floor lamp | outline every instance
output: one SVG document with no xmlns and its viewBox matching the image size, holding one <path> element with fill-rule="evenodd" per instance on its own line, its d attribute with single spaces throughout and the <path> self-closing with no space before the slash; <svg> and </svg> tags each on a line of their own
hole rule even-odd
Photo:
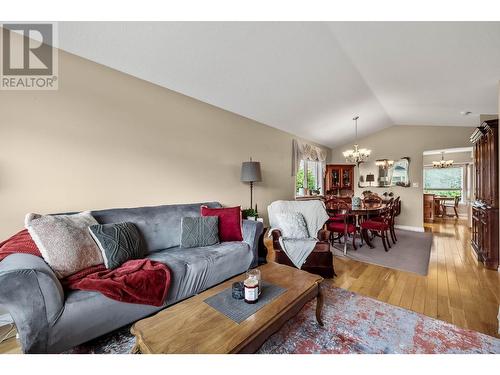
<svg viewBox="0 0 500 375">
<path fill-rule="evenodd" d="M 244 162 L 242 163 L 241 172 L 241 181 L 250 183 L 250 209 L 253 205 L 253 183 L 262 181 L 261 173 L 260 162 L 252 161 L 252 158 L 250 158 L 250 161 Z"/>
</svg>

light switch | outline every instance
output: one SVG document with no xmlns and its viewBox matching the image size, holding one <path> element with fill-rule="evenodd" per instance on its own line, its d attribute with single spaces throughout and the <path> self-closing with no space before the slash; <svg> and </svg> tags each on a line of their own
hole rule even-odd
<svg viewBox="0 0 500 375">
<path fill-rule="evenodd" d="M 418 188 L 419 187 L 419 183 L 415 182 L 412 184 L 413 188 Z"/>
</svg>

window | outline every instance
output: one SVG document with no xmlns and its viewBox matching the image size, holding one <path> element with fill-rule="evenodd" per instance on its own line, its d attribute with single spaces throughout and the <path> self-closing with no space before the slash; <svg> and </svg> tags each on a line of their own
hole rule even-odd
<svg viewBox="0 0 500 375">
<path fill-rule="evenodd" d="M 424 168 L 424 192 L 427 193 L 450 197 L 460 196 L 463 203 L 464 201 L 464 169 L 461 165 L 457 167 L 441 168 L 436 168 L 428 167 Z"/>
<path fill-rule="evenodd" d="M 300 189 L 306 188 L 310 191 L 317 191 L 319 190 L 322 194 L 322 187 L 323 183 L 322 174 L 322 163 L 317 161 L 301 160 L 298 171 L 296 177 L 296 195 L 304 195 L 304 192 Z"/>
</svg>

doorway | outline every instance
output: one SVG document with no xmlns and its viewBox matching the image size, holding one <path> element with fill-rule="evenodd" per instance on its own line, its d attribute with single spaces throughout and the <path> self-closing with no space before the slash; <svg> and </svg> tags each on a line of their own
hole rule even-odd
<svg viewBox="0 0 500 375">
<path fill-rule="evenodd" d="M 424 205 L 424 223 L 433 223 L 464 224 L 470 228 L 471 226 L 471 203 L 474 199 L 473 194 L 474 188 L 473 184 L 474 169 L 473 162 L 472 147 L 466 147 L 462 148 L 456 148 L 436 150 L 431 150 L 423 152 L 423 183 Z"/>
</svg>

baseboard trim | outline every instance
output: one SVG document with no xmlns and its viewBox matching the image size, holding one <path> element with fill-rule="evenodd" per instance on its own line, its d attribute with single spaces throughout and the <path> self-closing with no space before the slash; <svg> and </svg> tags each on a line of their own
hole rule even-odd
<svg viewBox="0 0 500 375">
<path fill-rule="evenodd" d="M 416 232 L 424 232 L 424 227 L 409 226 L 401 225 L 395 225 L 395 228 L 403 230 L 411 231 Z"/>
</svg>

